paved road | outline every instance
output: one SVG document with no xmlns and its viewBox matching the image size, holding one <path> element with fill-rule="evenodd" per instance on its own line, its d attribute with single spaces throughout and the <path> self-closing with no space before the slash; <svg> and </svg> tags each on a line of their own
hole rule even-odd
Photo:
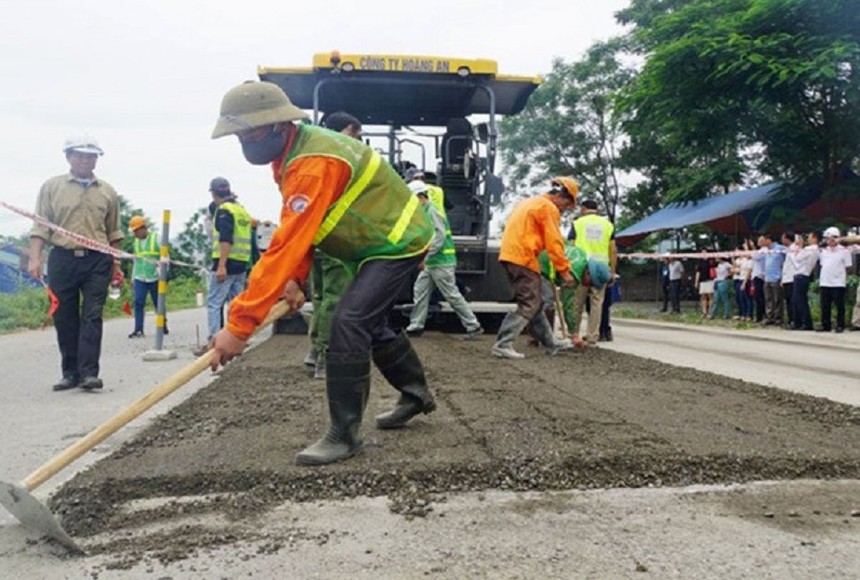
<svg viewBox="0 0 860 580">
<path fill-rule="evenodd" d="M 2 415 L 2 444 L 0 448 L 0 479 L 20 481 L 40 465 L 153 388 L 162 381 L 194 359 L 191 352 L 195 345 L 198 324 L 201 337 L 205 339 L 205 314 L 202 308 L 170 313 L 169 323 L 170 333 L 165 339 L 165 348 L 176 351 L 177 359 L 164 362 L 143 362 L 142 355 L 154 346 L 154 338 L 127 339 L 134 323 L 129 319 L 116 319 L 105 322 L 101 375 L 105 383 L 105 391 L 90 393 L 79 390 L 54 393 L 50 386 L 60 378 L 60 359 L 53 329 L 23 332 L 0 336 L 0 364 L 3 374 L 0 408 Z M 207 371 L 148 413 L 80 459 L 70 468 L 45 484 L 35 495 L 44 498 L 49 491 L 71 477 L 75 470 L 90 464 L 119 446 L 157 414 L 166 411 L 212 379 Z M 14 519 L 0 508 L 0 525 L 8 524 Z M 154 323 L 150 315 L 146 320 L 148 332 Z"/>
<path fill-rule="evenodd" d="M 689 367 L 850 404 L 860 407 L 860 332 L 838 334 L 832 333 L 792 332 L 774 328 L 735 330 L 647 321 L 613 320 L 615 342 L 601 343 L 601 347 L 649 358 L 676 365 Z"/>
<path fill-rule="evenodd" d="M 439 506 L 435 518 L 411 522 L 389 514 L 383 498 L 360 498 L 346 502 L 287 504 L 258 522 L 274 541 L 287 542 L 289 547 L 272 556 L 261 555 L 254 546 L 231 546 L 168 565 L 151 562 L 127 571 L 107 569 L 99 555 L 72 560 L 56 557 L 58 550 L 46 544 L 25 542 L 26 532 L 7 514 L 0 510 L 0 577 L 64 578 L 97 577 L 104 579 L 146 576 L 181 578 L 243 577 L 277 578 L 292 569 L 298 577 L 415 578 L 483 577 L 504 578 L 557 577 L 850 578 L 860 566 L 860 538 L 856 481 L 839 482 L 789 482 L 726 487 L 524 494 L 501 493 L 449 495 L 449 504 Z M 0 478 L 17 480 L 192 360 L 196 324 L 205 325 L 202 309 L 172 313 L 167 348 L 175 349 L 180 358 L 167 362 L 143 362 L 141 356 L 152 344 L 128 339 L 130 320 L 107 322 L 103 376 L 107 387 L 103 393 L 53 393 L 49 387 L 58 376 L 59 361 L 52 330 L 0 336 L 0 359 L 3 368 Z M 605 347 L 860 405 L 860 335 L 785 337 L 764 331 L 728 332 L 631 321 L 616 321 L 616 341 Z M 38 497 L 121 444 L 155 415 L 150 413 L 113 437 L 36 493 Z M 207 383 L 211 377 L 203 375 L 155 409 L 161 413 Z M 290 529 L 290 520 L 313 521 L 307 529 Z M 811 492 L 823 502 L 819 507 L 804 505 Z M 328 531 L 337 528 L 354 530 L 336 537 Z"/>
</svg>

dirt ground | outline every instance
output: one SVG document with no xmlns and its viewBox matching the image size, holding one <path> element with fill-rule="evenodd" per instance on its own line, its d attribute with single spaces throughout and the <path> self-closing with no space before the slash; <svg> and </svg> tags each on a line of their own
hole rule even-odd
<svg viewBox="0 0 860 580">
<path fill-rule="evenodd" d="M 108 558 L 107 568 L 129 568 L 143 561 L 174 562 L 220 546 L 253 542 L 257 554 L 290 549 L 298 543 L 327 544 L 328 534 L 299 526 L 273 535 L 255 523 L 285 502 L 308 502 L 358 497 L 386 498 L 389 511 L 407 519 L 427 517 L 455 492 L 554 491 L 736 483 L 763 480 L 831 480 L 860 478 L 860 409 L 597 348 L 553 357 L 518 344 L 529 356 L 518 362 L 490 358 L 491 336 L 470 343 L 454 335 L 428 333 L 415 341 L 440 406 L 435 413 L 415 419 L 406 430 L 381 431 L 374 428 L 372 416 L 393 406 L 398 394 L 375 372 L 364 425 L 365 453 L 344 463 L 320 468 L 296 467 L 294 455 L 323 434 L 328 424 L 323 382 L 311 380 L 301 362 L 308 342 L 301 336 L 275 336 L 224 370 L 220 378 L 161 418 L 123 448 L 67 483 L 52 499 L 51 509 L 62 516 L 64 526 L 88 552 Z M 818 513 L 844 514 L 852 526 L 860 520 L 853 491 L 824 499 L 814 491 L 808 498 L 792 497 L 792 504 L 819 504 Z M 756 512 L 756 517 L 797 525 L 775 500 L 746 507 L 740 495 L 734 509 Z"/>
</svg>

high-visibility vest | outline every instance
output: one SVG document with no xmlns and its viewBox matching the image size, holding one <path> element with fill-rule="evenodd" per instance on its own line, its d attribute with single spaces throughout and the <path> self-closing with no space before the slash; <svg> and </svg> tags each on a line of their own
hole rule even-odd
<svg viewBox="0 0 860 580">
<path fill-rule="evenodd" d="M 582 282 L 582 276 L 588 264 L 588 259 L 585 251 L 575 246 L 573 241 L 566 241 L 564 252 L 571 265 L 571 274 L 578 282 Z M 549 257 L 545 249 L 538 256 L 542 275 L 550 281 L 556 282 L 557 272 Z"/>
<path fill-rule="evenodd" d="M 442 246 L 438 252 L 432 256 L 428 256 L 425 261 L 425 268 L 431 268 L 438 267 L 455 266 L 457 262 L 456 255 L 456 250 L 450 230 L 450 226 L 447 219 L 436 211 L 435 205 L 429 203 L 422 206 L 424 210 L 428 215 L 435 210 L 444 223 L 445 231 L 445 239 Z"/>
<path fill-rule="evenodd" d="M 133 252 L 136 258 L 143 258 L 151 260 L 158 260 L 160 255 L 156 232 L 150 232 L 146 238 L 142 240 L 136 237 L 133 242 Z M 158 265 L 143 259 L 135 259 L 132 272 L 132 279 L 147 281 L 155 281 L 158 277 Z"/>
<path fill-rule="evenodd" d="M 299 125 L 296 139 L 284 161 L 280 175 L 286 176 L 291 163 L 308 156 L 323 156 L 337 158 L 349 165 L 352 174 L 343 193 L 329 208 L 313 240 L 314 245 L 327 254 L 343 261 L 360 264 L 369 259 L 402 258 L 420 255 L 426 251 L 433 234 L 433 226 L 424 212 L 418 210 L 419 202 L 393 168 L 375 151 L 363 143 L 345 135 L 310 125 Z"/>
<path fill-rule="evenodd" d="M 447 214 L 445 206 L 445 197 L 444 190 L 440 187 L 431 184 L 427 184 L 427 193 L 428 199 L 433 205 L 443 219 L 447 220 Z"/>
<path fill-rule="evenodd" d="M 250 263 L 251 257 L 251 240 L 252 230 L 251 225 L 252 219 L 245 208 L 234 202 L 224 202 L 217 207 L 216 214 L 216 223 L 217 221 L 217 211 L 226 211 L 232 215 L 234 223 L 233 236 L 233 241 L 227 259 Z M 216 260 L 220 258 L 220 234 L 215 227 L 213 234 L 212 258 Z"/>
<path fill-rule="evenodd" d="M 576 235 L 575 246 L 585 251 L 589 257 L 608 264 L 610 260 L 610 244 L 614 228 L 613 224 L 607 218 L 594 214 L 585 214 L 574 220 L 574 227 Z"/>
</svg>

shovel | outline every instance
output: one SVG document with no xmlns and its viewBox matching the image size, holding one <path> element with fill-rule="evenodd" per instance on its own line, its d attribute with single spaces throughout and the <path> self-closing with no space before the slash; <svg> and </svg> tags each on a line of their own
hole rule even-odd
<svg viewBox="0 0 860 580">
<path fill-rule="evenodd" d="M 33 496 L 30 492 L 55 475 L 84 454 L 208 368 L 212 359 L 210 350 L 154 388 L 154 389 L 38 468 L 17 485 L 0 481 L 0 503 L 24 525 L 53 539 L 73 552 L 80 554 L 85 553 L 65 531 L 47 507 Z M 285 302 L 278 302 L 270 311 L 267 317 L 258 328 L 257 333 L 290 311 Z"/>
</svg>

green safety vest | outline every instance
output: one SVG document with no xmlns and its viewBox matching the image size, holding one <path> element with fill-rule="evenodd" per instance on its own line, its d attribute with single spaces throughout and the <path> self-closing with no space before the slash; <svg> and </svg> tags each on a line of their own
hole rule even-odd
<svg viewBox="0 0 860 580">
<path fill-rule="evenodd" d="M 251 243 L 252 229 L 251 225 L 252 219 L 245 208 L 234 202 L 224 202 L 216 209 L 216 216 L 218 211 L 228 211 L 233 217 L 234 222 L 233 241 L 227 259 L 243 262 L 250 263 L 251 257 L 252 241 Z M 216 260 L 220 258 L 220 234 L 217 229 L 213 227 L 214 231 L 212 253 L 212 258 Z"/>
<path fill-rule="evenodd" d="M 321 156 L 339 159 L 351 167 L 351 177 L 343 193 L 329 208 L 313 240 L 313 245 L 330 256 L 347 262 L 360 264 L 369 259 L 395 259 L 420 255 L 425 252 L 433 235 L 433 225 L 424 212 L 418 211 L 419 201 L 391 166 L 374 150 L 353 138 L 310 125 L 299 125 L 296 140 L 284 160 L 280 175 L 287 176 L 289 164 L 308 156 Z"/>
<path fill-rule="evenodd" d="M 610 260 L 610 241 L 615 227 L 605 218 L 596 214 L 586 214 L 574 220 L 574 227 L 576 235 L 575 245 L 586 252 L 589 257 L 608 264 Z"/>
<path fill-rule="evenodd" d="M 133 252 L 136 258 L 138 257 L 157 261 L 160 255 L 160 251 L 156 232 L 150 232 L 147 238 L 143 240 L 135 237 L 133 243 Z M 158 265 L 141 259 L 135 259 L 132 274 L 132 279 L 150 282 L 158 279 Z"/>
<path fill-rule="evenodd" d="M 439 214 L 445 225 L 445 239 L 442 246 L 438 252 L 432 256 L 428 256 L 425 262 L 425 268 L 434 268 L 450 266 L 456 266 L 457 261 L 456 256 L 456 249 L 452 237 L 449 224 L 447 219 L 444 215 Z M 423 206 L 424 211 L 428 214 L 437 209 L 428 198 L 428 204 Z"/>
<path fill-rule="evenodd" d="M 571 265 L 571 273 L 577 282 L 581 282 L 583 273 L 587 267 L 588 258 L 584 250 L 576 247 L 572 241 L 565 241 L 564 253 Z M 552 263 L 546 250 L 539 254 L 538 259 L 542 276 L 555 283 L 557 271 Z"/>
<path fill-rule="evenodd" d="M 445 197 L 443 189 L 435 185 L 427 184 L 427 193 L 428 199 L 433 205 L 443 219 L 447 220 L 447 215 L 444 201 Z"/>
</svg>

